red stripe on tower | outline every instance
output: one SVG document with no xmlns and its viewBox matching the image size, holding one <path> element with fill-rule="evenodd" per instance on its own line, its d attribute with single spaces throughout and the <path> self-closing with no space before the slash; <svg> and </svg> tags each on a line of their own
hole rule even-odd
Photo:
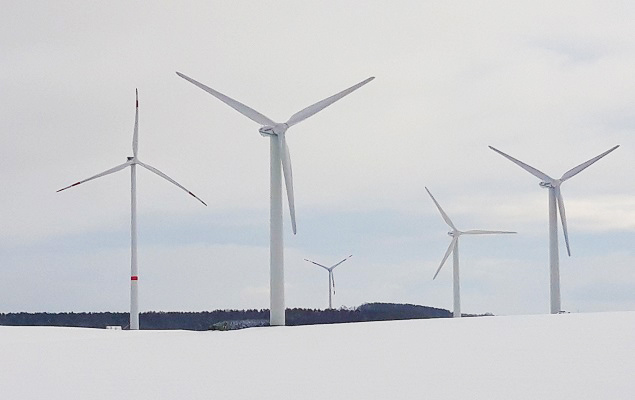
<svg viewBox="0 0 635 400">
<path fill-rule="evenodd" d="M 138 280 L 138 276 L 131 276 L 131 280 L 136 281 Z"/>
</svg>

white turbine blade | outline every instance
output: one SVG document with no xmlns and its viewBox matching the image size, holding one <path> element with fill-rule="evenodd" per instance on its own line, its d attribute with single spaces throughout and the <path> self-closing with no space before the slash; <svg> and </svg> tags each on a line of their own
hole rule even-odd
<svg viewBox="0 0 635 400">
<path fill-rule="evenodd" d="M 563 199 L 561 193 L 560 188 L 558 185 L 555 189 L 558 207 L 562 225 L 565 241 L 566 246 L 568 255 L 571 256 L 567 225 L 566 216 Z"/>
<path fill-rule="evenodd" d="M 289 151 L 286 141 L 285 134 L 283 133 L 278 135 L 280 148 L 281 159 L 286 191 L 288 199 L 290 213 L 293 233 L 296 234 L 296 229 L 295 208 L 294 201 L 293 180 L 291 163 Z"/>
<path fill-rule="evenodd" d="M 489 148 L 503 156 L 521 167 L 533 175 L 546 182 L 552 182 L 553 180 L 552 178 L 540 171 L 514 158 L 495 148 L 491 146 L 488 146 Z"/>
<path fill-rule="evenodd" d="M 431 193 L 428 189 L 429 188 L 425 187 L 426 190 L 432 199 L 434 203 L 440 212 L 442 217 L 447 224 L 454 230 L 456 231 L 457 229 L 449 217 L 444 211 Z"/>
<path fill-rule="evenodd" d="M 371 77 L 351 87 L 325 99 L 314 104 L 296 113 L 290 117 L 286 124 L 290 127 L 306 119 L 327 107 L 328 106 L 366 84 L 374 79 L 374 77 Z"/>
<path fill-rule="evenodd" d="M 155 168 L 151 166 L 138 161 L 137 160 L 137 164 L 145 168 L 163 178 L 180 188 L 198 200 L 207 207 L 207 204 L 193 193 L 177 182 L 162 172 Z"/>
<path fill-rule="evenodd" d="M 138 124 L 139 106 L 138 95 L 138 91 L 136 88 L 136 102 L 135 119 L 133 135 L 133 141 L 132 145 L 133 149 L 133 154 L 135 158 L 137 157 L 138 147 Z"/>
<path fill-rule="evenodd" d="M 434 280 L 440 271 L 450 254 L 454 249 L 458 240 L 458 237 L 454 236 L 452 240 L 446 251 L 446 252 L 433 278 L 433 280 Z"/>
<path fill-rule="evenodd" d="M 349 255 L 349 256 L 340 261 L 334 265 L 330 267 L 330 270 L 332 270 L 347 260 L 353 256 L 351 255 Z"/>
<path fill-rule="evenodd" d="M 567 180 L 576 175 L 594 163 L 605 156 L 619 147 L 619 145 L 617 145 L 612 148 L 597 156 L 579 165 L 564 173 L 561 179 L 562 183 Z"/>
<path fill-rule="evenodd" d="M 203 90 L 211 94 L 245 116 L 262 125 L 275 125 L 275 122 L 262 114 L 247 106 L 193 79 L 183 74 L 176 72 L 177 75 L 197 86 Z"/>
<path fill-rule="evenodd" d="M 329 270 L 329 268 L 323 265 L 313 261 L 306 259 L 303 260 L 306 261 L 321 267 L 327 270 Z"/>
<path fill-rule="evenodd" d="M 481 230 L 468 230 L 461 233 L 466 234 L 477 234 L 475 235 L 482 234 L 515 234 L 518 232 L 512 231 L 499 231 Z"/>
<path fill-rule="evenodd" d="M 123 169 L 132 164 L 132 163 L 133 162 L 129 161 L 125 163 L 117 166 L 98 174 L 84 180 L 80 181 L 68 186 L 61 189 L 57 190 L 57 192 L 61 192 L 62 191 L 78 185 L 92 180 L 103 176 L 108 175 Z"/>
</svg>

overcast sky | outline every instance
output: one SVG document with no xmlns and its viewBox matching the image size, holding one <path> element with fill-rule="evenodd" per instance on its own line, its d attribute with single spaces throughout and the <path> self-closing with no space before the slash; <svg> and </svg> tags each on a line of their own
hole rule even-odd
<svg viewBox="0 0 635 400">
<path fill-rule="evenodd" d="M 635 310 L 635 157 L 635 5 L 631 2 L 453 2 L 391 1 L 359 2 L 317 1 L 92 2 L 6 1 L 0 15 L 0 159 L 3 192 L 0 196 L 0 312 L 39 311 L 125 311 L 129 310 L 130 242 L 130 172 L 126 170 L 57 194 L 55 190 L 124 162 L 131 154 L 135 87 L 140 95 L 139 158 L 171 176 L 207 202 L 208 208 L 145 169 L 138 172 L 140 309 L 193 311 L 226 308 L 269 308 L 269 142 L 258 134 L 258 125 L 174 74 L 178 70 L 248 105 L 279 122 L 303 108 L 373 75 L 377 79 L 315 116 L 293 127 L 287 135 L 294 172 L 298 234 L 293 237 L 285 210 L 286 306 L 324 308 L 328 303 L 327 272 L 302 260 L 307 257 L 330 266 L 351 253 L 354 257 L 336 269 L 334 306 L 352 306 L 375 301 L 412 303 L 452 309 L 451 259 L 434 282 L 432 277 L 448 245 L 448 229 L 425 191 L 426 185 L 460 229 L 516 230 L 518 235 L 466 237 L 461 240 L 462 311 L 508 315 L 549 312 L 547 193 L 535 178 L 487 148 L 491 144 L 554 177 L 620 143 L 620 148 L 563 185 L 572 254 L 567 258 L 560 230 L 562 309 L 574 312 Z"/>
</svg>

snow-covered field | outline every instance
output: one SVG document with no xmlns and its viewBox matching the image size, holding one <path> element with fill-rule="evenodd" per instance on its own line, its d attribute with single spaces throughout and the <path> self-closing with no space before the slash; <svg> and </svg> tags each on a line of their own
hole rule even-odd
<svg viewBox="0 0 635 400">
<path fill-rule="evenodd" d="M 30 327 L 0 327 L 0 398 L 7 399 L 428 399 L 635 399 L 635 312 L 611 313 L 493 317 L 401 321 L 294 327 L 258 328 L 227 332 L 149 331 L 120 331 L 73 328 Z"/>
</svg>

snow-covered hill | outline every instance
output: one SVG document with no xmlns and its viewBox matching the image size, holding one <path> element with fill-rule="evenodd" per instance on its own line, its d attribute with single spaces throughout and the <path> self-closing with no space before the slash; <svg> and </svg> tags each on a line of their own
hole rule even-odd
<svg viewBox="0 0 635 400">
<path fill-rule="evenodd" d="M 440 319 L 293 327 L 261 328 L 224 332 L 154 331 L 118 331 L 74 328 L 0 327 L 0 398 L 7 399 L 388 399 L 635 399 L 635 312 L 612 313 Z"/>
</svg>

